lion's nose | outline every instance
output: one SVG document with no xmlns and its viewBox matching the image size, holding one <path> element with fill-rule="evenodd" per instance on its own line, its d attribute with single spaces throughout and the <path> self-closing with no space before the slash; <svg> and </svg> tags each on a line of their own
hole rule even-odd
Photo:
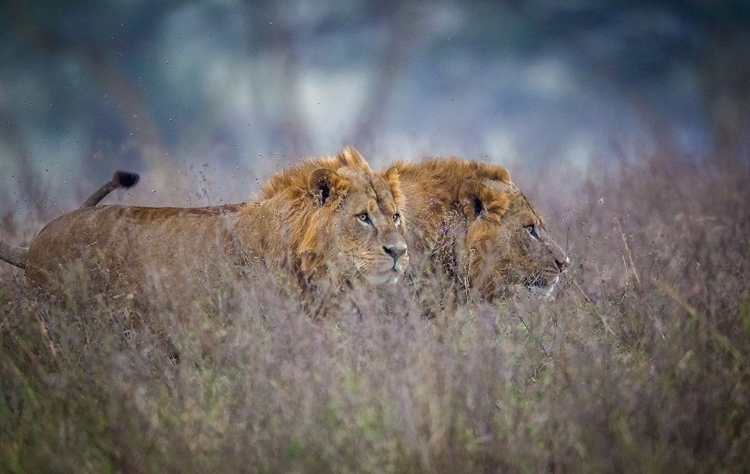
<svg viewBox="0 0 750 474">
<path fill-rule="evenodd" d="M 564 260 L 561 261 L 555 258 L 555 262 L 559 270 L 559 272 L 563 272 L 567 267 L 570 263 L 570 259 L 566 256 Z"/>
<path fill-rule="evenodd" d="M 383 251 L 393 259 L 394 265 L 407 251 L 407 245 L 402 242 L 391 245 L 383 245 Z"/>
</svg>

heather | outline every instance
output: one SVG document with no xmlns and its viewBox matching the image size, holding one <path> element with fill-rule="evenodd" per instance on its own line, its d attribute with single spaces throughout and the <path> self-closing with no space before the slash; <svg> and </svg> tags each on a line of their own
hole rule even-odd
<svg viewBox="0 0 750 474">
<path fill-rule="evenodd" d="M 155 295 L 152 307 L 141 308 L 125 295 L 91 294 L 84 274 L 71 281 L 67 301 L 51 304 L 29 289 L 22 273 L 3 263 L 0 272 L 0 472 L 665 472 L 743 471 L 750 461 L 750 272 L 750 214 L 746 167 L 725 162 L 698 162 L 669 154 L 652 154 L 637 160 L 593 164 L 593 172 L 537 183 L 532 170 L 521 170 L 515 179 L 545 215 L 550 233 L 569 251 L 572 264 L 550 300 L 540 299 L 523 290 L 500 302 L 456 301 L 441 293 L 447 285 L 404 284 L 398 287 L 350 294 L 335 317 L 311 318 L 293 286 L 280 272 L 261 275 L 193 303 L 193 311 L 174 313 L 168 295 Z M 18 244 L 38 229 L 21 215 L 8 214 L 3 229 Z"/>
</svg>

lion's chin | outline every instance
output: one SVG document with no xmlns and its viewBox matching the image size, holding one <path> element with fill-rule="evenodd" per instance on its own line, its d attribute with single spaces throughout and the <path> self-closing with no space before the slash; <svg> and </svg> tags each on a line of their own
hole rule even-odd
<svg viewBox="0 0 750 474">
<path fill-rule="evenodd" d="M 390 262 L 378 262 L 368 268 L 363 265 L 357 266 L 359 277 L 368 284 L 373 285 L 393 285 L 397 283 L 404 272 L 405 266 L 400 262 L 394 265 Z"/>
<path fill-rule="evenodd" d="M 547 298 L 551 297 L 556 283 L 561 279 L 559 274 L 554 277 L 553 281 L 549 281 L 544 278 L 528 278 L 524 284 L 525 287 L 533 294 L 538 297 Z"/>
<path fill-rule="evenodd" d="M 375 285 L 392 285 L 397 283 L 401 275 L 399 272 L 392 270 L 386 272 L 372 273 L 367 274 L 366 277 L 368 283 Z"/>
</svg>

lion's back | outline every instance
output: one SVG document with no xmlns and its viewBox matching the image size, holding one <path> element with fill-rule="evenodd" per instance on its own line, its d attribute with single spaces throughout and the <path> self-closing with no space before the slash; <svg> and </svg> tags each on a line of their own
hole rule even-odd
<svg viewBox="0 0 750 474">
<path fill-rule="evenodd" d="M 95 280 L 103 278 L 128 286 L 141 286 L 146 275 L 157 274 L 172 275 L 168 280 L 177 281 L 175 275 L 192 268 L 198 277 L 201 270 L 216 266 L 218 261 L 232 256 L 232 242 L 230 228 L 236 210 L 230 207 L 197 209 L 104 206 L 93 208 L 83 208 L 64 215 L 48 223 L 33 241 L 29 249 L 26 273 L 32 283 L 46 286 L 51 280 L 67 277 L 68 272 L 81 271 Z"/>
</svg>

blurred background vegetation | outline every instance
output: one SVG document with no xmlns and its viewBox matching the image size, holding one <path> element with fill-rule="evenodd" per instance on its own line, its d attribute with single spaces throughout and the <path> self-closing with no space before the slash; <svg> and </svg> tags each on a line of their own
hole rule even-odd
<svg viewBox="0 0 750 474">
<path fill-rule="evenodd" d="M 88 189 L 104 181 L 115 168 L 171 170 L 206 165 L 222 180 L 228 171 L 239 171 L 244 200 L 270 172 L 302 157 L 334 153 L 346 144 L 357 145 L 376 166 L 398 158 L 452 154 L 533 168 L 543 163 L 555 169 L 587 169 L 593 156 L 664 147 L 690 157 L 748 161 L 750 129 L 750 8 L 745 1 L 554 1 L 520 0 L 513 1 L 359 2 L 340 0 L 241 1 L 235 0 L 150 2 L 113 0 L 39 2 L 7 0 L 0 21 L 0 168 L 5 191 L 16 198 L 1 209 L 6 212 L 26 198 L 19 189 L 50 188 L 73 182 Z"/>
<path fill-rule="evenodd" d="M 750 10 L 747 2 L 566 0 L 353 2 L 340 0 L 165 2 L 125 0 L 35 2 L 6 0 L 0 10 L 0 239 L 26 246 L 45 222 L 75 207 L 118 168 L 138 170 L 144 177 L 133 191 L 113 193 L 107 200 L 150 205 L 186 205 L 245 200 L 271 172 L 307 156 L 331 154 L 352 143 L 378 168 L 395 159 L 451 154 L 503 164 L 547 219 L 550 234 L 570 252 L 572 264 L 551 301 L 531 300 L 525 292 L 493 305 L 477 302 L 448 308 L 428 286 L 405 285 L 386 297 L 365 293 L 360 313 L 318 322 L 304 316 L 297 297 L 272 275 L 237 288 L 234 298 L 197 301 L 203 310 L 181 316 L 166 309 L 140 313 L 124 298 L 87 294 L 87 276 L 71 286 L 70 306 L 57 308 L 39 301 L 16 268 L 0 264 L 0 472 L 661 472 L 747 472 L 750 465 L 750 243 Z M 173 364 L 163 335 L 180 348 L 180 363 Z M 424 319 L 422 302 L 436 317 Z"/>
</svg>

